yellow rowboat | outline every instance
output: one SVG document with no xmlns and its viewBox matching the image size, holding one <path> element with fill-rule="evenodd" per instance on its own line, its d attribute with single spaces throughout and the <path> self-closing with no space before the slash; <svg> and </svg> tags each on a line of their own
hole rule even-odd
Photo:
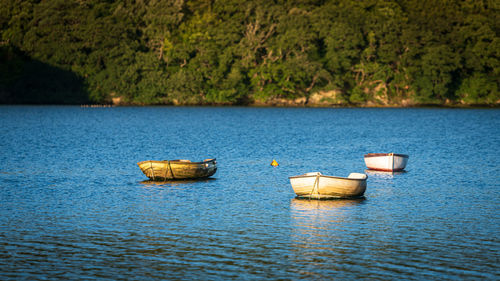
<svg viewBox="0 0 500 281">
<path fill-rule="evenodd" d="M 157 161 L 151 160 L 139 162 L 137 164 L 143 173 L 150 179 L 155 181 L 176 180 L 193 179 L 206 178 L 212 176 L 217 171 L 216 162 L 216 158 L 212 159 L 207 159 L 201 162 L 192 162 L 189 160 L 171 160 Z"/>
<path fill-rule="evenodd" d="M 297 196 L 298 197 L 313 199 L 353 198 L 360 197 L 365 193 L 367 183 L 366 185 L 367 176 L 366 174 L 356 173 L 352 173 L 346 178 L 342 177 L 328 176 L 323 175 L 319 172 L 314 172 L 308 173 L 302 175 L 289 177 L 293 189 Z"/>
</svg>

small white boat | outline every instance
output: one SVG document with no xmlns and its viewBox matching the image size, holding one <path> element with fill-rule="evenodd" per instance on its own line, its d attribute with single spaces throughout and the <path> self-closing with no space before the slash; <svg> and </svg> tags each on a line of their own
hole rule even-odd
<svg viewBox="0 0 500 281">
<path fill-rule="evenodd" d="M 361 197 L 365 192 L 367 184 L 366 185 L 367 176 L 366 174 L 356 173 L 351 173 L 347 178 L 343 177 L 339 177 L 322 175 L 320 172 L 314 172 L 308 173 L 302 175 L 289 177 L 293 189 L 297 196 L 306 198 L 315 199 L 349 198 Z"/>
<path fill-rule="evenodd" d="M 394 172 L 395 171 L 402 171 L 406 166 L 409 156 L 404 154 L 388 153 L 370 153 L 364 155 L 364 160 L 366 165 L 368 169 L 382 171 Z"/>
</svg>

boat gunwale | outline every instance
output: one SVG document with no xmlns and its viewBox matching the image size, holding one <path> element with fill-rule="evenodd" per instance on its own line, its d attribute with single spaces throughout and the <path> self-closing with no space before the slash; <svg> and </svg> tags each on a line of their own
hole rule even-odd
<svg viewBox="0 0 500 281">
<path fill-rule="evenodd" d="M 366 181 L 368 177 L 365 173 L 366 177 L 365 179 L 350 178 L 346 177 L 331 176 L 325 175 L 319 175 L 321 177 L 331 178 L 338 179 L 354 180 L 357 181 Z M 317 177 L 318 175 L 299 175 L 297 176 L 293 176 L 289 177 L 289 179 L 298 178 L 304 178 L 313 177 Z"/>
<path fill-rule="evenodd" d="M 374 171 L 389 172 L 393 172 L 391 173 L 398 172 L 406 172 L 405 169 L 405 168 L 390 169 L 379 168 L 369 167 L 367 165 L 368 170 L 370 171 Z"/>
<path fill-rule="evenodd" d="M 298 195 L 294 198 L 301 200 L 308 200 L 312 199 L 317 200 L 326 200 L 324 201 L 331 200 L 337 200 L 342 199 L 349 200 L 365 198 L 364 192 L 362 195 L 344 196 L 338 196 L 324 195 L 320 194 L 320 196 L 312 195 L 304 195 L 298 196 Z"/>
<path fill-rule="evenodd" d="M 202 164 L 211 163 L 211 162 L 215 164 L 216 158 L 215 158 L 200 162 L 186 162 L 179 160 L 147 160 L 136 163 L 138 164 L 136 165 L 140 165 L 144 163 L 167 163 L 169 162 L 173 164 L 192 165 L 198 165 Z"/>
<path fill-rule="evenodd" d="M 397 156 L 405 158 L 409 158 L 409 155 L 404 154 L 392 153 L 369 153 L 364 155 L 365 158 L 376 157 L 394 156 Z"/>
</svg>

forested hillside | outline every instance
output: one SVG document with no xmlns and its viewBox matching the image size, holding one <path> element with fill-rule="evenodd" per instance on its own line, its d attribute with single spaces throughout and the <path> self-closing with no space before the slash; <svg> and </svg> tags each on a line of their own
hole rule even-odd
<svg viewBox="0 0 500 281">
<path fill-rule="evenodd" d="M 72 0 L 0 0 L 0 103 L 72 103 L 175 104 L 358 105 L 362 106 L 463 105 L 498 105 L 500 101 L 500 5 L 498 0 L 348 0 L 326 1 L 298 0 L 293 1 L 181 0 L 126 0 L 122 1 Z"/>
</svg>

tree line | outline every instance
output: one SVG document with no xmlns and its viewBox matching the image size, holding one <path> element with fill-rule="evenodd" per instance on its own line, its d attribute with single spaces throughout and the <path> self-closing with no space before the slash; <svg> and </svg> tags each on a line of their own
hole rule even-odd
<svg viewBox="0 0 500 281">
<path fill-rule="evenodd" d="M 0 103 L 117 103 L 147 105 L 154 104 L 218 104 L 237 105 L 286 103 L 312 105 L 319 103 L 346 105 L 500 105 L 500 28 L 500 4 L 494 0 L 289 0 L 253 0 L 121 0 L 0 0 L 1 39 L 0 44 Z"/>
</svg>

